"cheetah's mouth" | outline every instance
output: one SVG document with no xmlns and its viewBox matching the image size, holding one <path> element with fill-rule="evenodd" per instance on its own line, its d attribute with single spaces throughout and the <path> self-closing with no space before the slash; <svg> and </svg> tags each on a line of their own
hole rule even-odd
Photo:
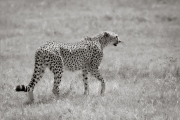
<svg viewBox="0 0 180 120">
<path fill-rule="evenodd" d="M 118 46 L 116 45 L 122 41 L 118 41 L 113 44 L 115 46 Z"/>
</svg>

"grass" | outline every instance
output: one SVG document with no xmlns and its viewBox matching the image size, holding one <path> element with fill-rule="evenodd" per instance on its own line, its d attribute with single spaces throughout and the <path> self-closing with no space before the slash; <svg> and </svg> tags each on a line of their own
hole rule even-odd
<svg viewBox="0 0 180 120">
<path fill-rule="evenodd" d="M 61 119 L 91 119 L 95 120 L 104 119 L 108 120 L 112 119 L 157 120 L 171 119 L 180 120 L 180 67 L 180 33 L 180 19 L 179 8 L 180 2 L 177 0 L 123 0 L 90 0 L 92 1 L 78 0 L 75 1 L 71 0 L 67 1 L 63 0 L 59 1 L 55 0 L 18 0 L 14 1 L 8 0 L 0 0 L 0 79 L 0 118 L 5 120 L 18 119 Z M 53 86 L 53 75 L 48 69 L 41 81 L 36 85 L 34 93 L 35 95 L 35 103 L 30 105 L 24 104 L 27 98 L 26 93 L 17 93 L 13 90 L 17 84 L 28 84 L 32 76 L 34 61 L 34 54 L 37 48 L 46 41 L 51 40 L 65 42 L 73 42 L 81 40 L 83 37 L 95 35 L 104 30 L 113 31 L 119 35 L 119 39 L 125 42 L 117 47 L 109 47 L 104 50 L 104 57 L 101 65 L 100 70 L 106 82 L 106 93 L 103 97 L 99 95 L 100 83 L 93 77 L 89 75 L 90 96 L 83 96 L 83 85 L 81 71 L 73 72 L 65 71 L 62 80 L 60 87 L 60 99 L 56 100 L 51 91 Z"/>
</svg>

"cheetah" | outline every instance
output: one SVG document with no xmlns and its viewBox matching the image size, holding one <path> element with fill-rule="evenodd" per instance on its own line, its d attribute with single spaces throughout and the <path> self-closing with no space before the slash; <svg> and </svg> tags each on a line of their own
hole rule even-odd
<svg viewBox="0 0 180 120">
<path fill-rule="evenodd" d="M 103 50 L 106 46 L 112 44 L 110 45 L 118 46 L 116 45 L 122 41 L 118 40 L 118 35 L 113 32 L 109 32 L 105 31 L 93 37 L 87 37 L 85 38 L 81 41 L 74 43 L 62 43 L 53 41 L 49 41 L 47 42 L 39 48 L 37 50 L 35 54 L 35 65 L 33 74 L 30 82 L 27 86 L 23 85 L 17 85 L 15 89 L 18 92 L 22 91 L 27 92 L 28 92 L 28 98 L 29 96 L 28 102 L 30 103 L 34 101 L 33 91 L 35 86 L 40 80 L 42 77 L 46 67 L 47 67 L 53 72 L 54 76 L 54 83 L 52 91 L 56 97 L 59 97 L 59 85 L 61 81 L 62 75 L 64 69 L 67 69 L 71 71 L 80 70 L 82 70 L 83 81 L 84 85 L 84 94 L 87 95 L 89 94 L 89 87 L 87 77 L 88 73 L 90 73 L 97 79 L 101 82 L 101 94 L 104 95 L 105 89 L 105 82 L 99 71 L 99 67 L 102 59 L 103 57 Z"/>
</svg>

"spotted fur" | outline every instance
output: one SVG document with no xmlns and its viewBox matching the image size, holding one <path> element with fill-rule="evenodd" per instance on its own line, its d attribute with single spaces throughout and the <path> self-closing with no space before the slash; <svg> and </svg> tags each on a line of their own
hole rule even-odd
<svg viewBox="0 0 180 120">
<path fill-rule="evenodd" d="M 16 87 L 16 91 L 21 91 L 28 92 L 29 94 L 29 100 L 31 103 L 34 99 L 33 95 L 33 91 L 35 86 L 40 80 L 42 77 L 46 67 L 48 67 L 54 74 L 54 81 L 53 92 L 57 97 L 59 94 L 59 85 L 61 81 L 62 75 L 64 69 L 67 69 L 71 71 L 79 70 L 83 70 L 82 71 L 84 86 L 84 90 L 85 88 L 84 94 L 88 94 L 89 93 L 89 89 L 87 77 L 89 71 L 95 78 L 97 78 L 101 83 L 101 94 L 104 94 L 105 88 L 105 82 L 98 69 L 102 59 L 103 55 L 103 48 L 109 44 L 116 46 L 120 41 L 118 41 L 118 35 L 112 32 L 105 32 L 93 37 L 87 37 L 83 40 L 79 42 L 73 43 L 62 43 L 51 41 L 48 42 L 43 45 L 36 51 L 35 56 L 35 65 L 33 74 L 30 82 L 27 86 L 23 85 L 19 85 Z"/>
</svg>

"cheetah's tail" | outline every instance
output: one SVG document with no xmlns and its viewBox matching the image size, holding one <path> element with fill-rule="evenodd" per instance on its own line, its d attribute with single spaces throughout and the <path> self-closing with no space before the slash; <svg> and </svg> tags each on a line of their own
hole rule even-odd
<svg viewBox="0 0 180 120">
<path fill-rule="evenodd" d="M 25 91 L 23 92 L 27 92 L 27 86 L 23 85 L 17 85 L 15 90 L 18 92 Z"/>
</svg>

